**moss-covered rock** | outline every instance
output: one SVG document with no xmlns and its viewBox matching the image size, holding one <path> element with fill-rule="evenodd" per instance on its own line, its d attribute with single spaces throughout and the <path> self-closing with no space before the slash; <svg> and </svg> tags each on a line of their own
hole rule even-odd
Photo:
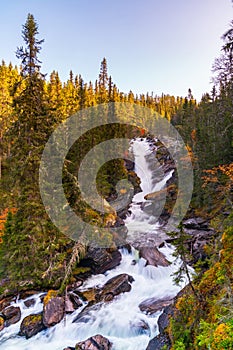
<svg viewBox="0 0 233 350">
<path fill-rule="evenodd" d="M 41 331 L 45 329 L 45 327 L 43 323 L 43 320 L 42 313 L 38 314 L 32 314 L 24 318 L 21 324 L 20 329 L 20 333 L 18 333 L 22 336 L 25 336 L 27 339 L 30 338 L 35 335 Z"/>
</svg>

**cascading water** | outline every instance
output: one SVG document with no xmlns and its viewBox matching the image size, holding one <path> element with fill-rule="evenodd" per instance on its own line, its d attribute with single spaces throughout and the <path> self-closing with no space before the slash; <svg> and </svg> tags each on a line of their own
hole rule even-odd
<svg viewBox="0 0 233 350">
<path fill-rule="evenodd" d="M 91 287 L 104 285 L 109 279 L 122 273 L 127 273 L 134 278 L 131 291 L 115 297 L 113 301 L 108 303 L 103 303 L 96 308 L 90 309 L 83 322 L 72 323 L 84 308 L 85 304 L 57 325 L 41 332 L 27 340 L 23 337 L 18 336 L 21 321 L 11 326 L 4 328 L 0 333 L 0 349 L 9 350 L 61 350 L 68 346 L 73 346 L 78 342 L 96 334 L 100 334 L 108 338 L 113 344 L 113 350 L 145 350 L 150 339 L 158 334 L 157 322 L 161 311 L 150 316 L 140 311 L 139 304 L 149 298 L 173 298 L 182 288 L 174 285 L 172 275 L 177 269 L 180 262 L 174 259 L 172 246 L 165 245 L 159 249 L 171 263 L 168 267 L 154 267 L 147 264 L 143 258 L 139 259 L 137 250 L 133 249 L 131 253 L 125 250 L 121 250 L 122 260 L 119 266 L 103 275 L 92 276 L 82 285 L 82 291 Z M 132 143 L 132 148 L 135 158 L 135 171 L 141 179 L 142 192 L 134 196 L 130 210 L 131 214 L 125 221 L 130 234 L 144 232 L 159 234 L 158 225 L 153 224 L 151 217 L 143 211 L 141 203 L 145 201 L 144 198 L 145 194 L 161 189 L 172 174 L 166 175 L 156 186 L 152 171 L 149 166 L 147 158 L 152 152 L 147 141 L 137 139 Z M 22 299 L 12 304 L 21 308 L 22 316 L 21 320 L 27 315 L 42 312 L 41 294 L 28 298 L 35 299 L 36 303 L 28 309 Z"/>
<path fill-rule="evenodd" d="M 135 172 L 141 181 L 140 186 L 142 191 L 136 194 L 133 198 L 130 207 L 131 215 L 128 216 L 125 221 L 128 231 L 128 235 L 127 240 L 132 243 L 139 239 L 140 243 L 144 235 L 147 239 L 150 234 L 156 237 L 158 244 L 162 242 L 166 236 L 157 221 L 163 207 L 163 201 L 156 215 L 147 214 L 149 213 L 143 209 L 145 204 L 149 202 L 144 199 L 147 194 L 161 190 L 165 186 L 167 181 L 172 177 L 173 170 L 169 171 L 165 176 L 159 163 L 152 167 L 156 162 L 156 159 L 154 153 L 156 147 L 145 139 L 136 139 L 130 147 L 135 159 Z"/>
</svg>

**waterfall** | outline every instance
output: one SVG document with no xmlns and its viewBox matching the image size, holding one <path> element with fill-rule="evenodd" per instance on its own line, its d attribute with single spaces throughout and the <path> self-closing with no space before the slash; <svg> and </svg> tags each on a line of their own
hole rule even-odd
<svg viewBox="0 0 233 350">
<path fill-rule="evenodd" d="M 68 346 L 75 346 L 76 343 L 96 334 L 100 334 L 108 338 L 113 344 L 113 350 L 145 350 L 150 339 L 158 334 L 158 321 L 161 311 L 151 315 L 146 314 L 140 311 L 139 304 L 149 298 L 155 298 L 174 297 L 186 283 L 181 286 L 174 285 L 172 275 L 178 268 L 181 262 L 173 257 L 173 247 L 167 243 L 160 250 L 171 263 L 168 267 L 154 267 L 146 264 L 145 258 L 139 259 L 137 251 L 133 248 L 130 253 L 126 250 L 121 250 L 122 260 L 120 265 L 104 274 L 92 276 L 83 283 L 82 290 L 97 286 L 101 287 L 111 278 L 125 272 L 134 278 L 131 291 L 118 295 L 112 302 L 100 304 L 98 308 L 89 309 L 85 322 L 72 323 L 85 307 L 86 303 L 72 314 L 66 315 L 65 320 L 54 326 L 39 333 L 35 336 L 27 340 L 23 337 L 18 336 L 21 321 L 11 326 L 4 328 L 0 333 L 0 349 L 9 350 L 62 350 Z M 134 196 L 130 209 L 131 213 L 125 222 L 131 236 L 149 233 L 159 236 L 160 232 L 159 226 L 150 215 L 144 212 L 141 204 L 145 202 L 144 196 L 149 193 L 161 189 L 172 175 L 172 171 L 165 175 L 161 173 L 161 169 L 151 169 L 147 158 L 153 155 L 153 149 L 146 140 L 136 139 L 131 145 L 135 158 L 135 171 L 140 178 L 142 191 Z M 22 313 L 22 318 L 30 314 L 41 312 L 43 307 L 40 293 L 27 299 L 35 299 L 35 304 L 27 308 L 23 300 L 18 300 L 12 303 L 13 306 L 19 306 Z"/>
</svg>

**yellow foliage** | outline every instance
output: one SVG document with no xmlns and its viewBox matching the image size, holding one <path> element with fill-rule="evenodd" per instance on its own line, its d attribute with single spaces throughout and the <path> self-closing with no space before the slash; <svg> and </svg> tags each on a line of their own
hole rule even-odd
<svg viewBox="0 0 233 350">
<path fill-rule="evenodd" d="M 116 221 L 116 215 L 111 213 L 109 214 L 107 214 L 104 219 L 104 225 L 105 227 L 109 227 L 114 225 Z"/>
<path fill-rule="evenodd" d="M 227 324 L 221 323 L 222 324 L 218 325 L 214 332 L 213 336 L 214 340 L 212 343 L 212 350 L 216 350 L 220 349 L 221 343 L 229 339 L 229 336 L 230 328 Z M 228 349 L 230 350 L 230 348 Z"/>
<path fill-rule="evenodd" d="M 205 272 L 201 282 L 200 282 L 199 286 L 199 290 L 203 295 L 210 294 L 214 292 L 218 286 L 216 282 L 218 277 L 217 276 L 218 273 L 221 269 L 220 262 L 217 262 L 214 266 Z"/>
<path fill-rule="evenodd" d="M 15 207 L 11 208 L 7 208 L 4 210 L 3 211 L 0 216 L 0 237 L 4 235 L 5 224 L 7 219 L 8 214 L 10 211 L 13 215 L 14 214 L 17 212 L 17 208 L 13 208 Z M 0 242 L 1 244 L 3 241 L 1 237 Z"/>
<path fill-rule="evenodd" d="M 54 290 L 50 290 L 46 293 L 48 294 L 44 297 L 43 303 L 45 307 L 48 303 L 49 301 L 49 300 L 57 296 L 58 294 L 58 292 Z"/>
</svg>

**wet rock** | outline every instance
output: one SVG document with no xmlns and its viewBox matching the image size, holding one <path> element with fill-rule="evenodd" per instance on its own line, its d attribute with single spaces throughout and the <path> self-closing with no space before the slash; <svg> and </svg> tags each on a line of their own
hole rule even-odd
<svg viewBox="0 0 233 350">
<path fill-rule="evenodd" d="M 43 323 L 43 318 L 42 313 L 38 314 L 32 314 L 24 318 L 20 326 L 20 331 L 19 335 L 27 337 L 26 338 L 26 339 L 30 338 L 40 332 L 45 329 L 45 327 Z"/>
<path fill-rule="evenodd" d="M 163 313 L 159 316 L 158 323 L 159 331 L 160 333 L 164 333 L 164 330 L 168 327 L 169 323 L 169 320 L 172 315 L 173 317 L 174 311 L 174 305 L 172 304 L 164 308 Z"/>
<path fill-rule="evenodd" d="M 11 296 L 3 298 L 0 302 L 0 311 L 1 311 L 7 307 L 10 306 L 11 302 L 13 302 L 17 299 L 16 298 L 15 296 Z"/>
<path fill-rule="evenodd" d="M 101 335 L 98 334 L 98 335 L 93 336 L 82 342 L 77 343 L 75 347 L 75 350 L 111 350 L 112 346 L 112 345 L 109 340 Z"/>
<path fill-rule="evenodd" d="M 63 319 L 65 311 L 65 302 L 63 298 L 59 297 L 53 297 L 55 298 L 51 298 L 44 306 L 43 313 L 43 323 L 46 327 L 50 327 L 58 323 Z"/>
<path fill-rule="evenodd" d="M 159 334 L 159 335 L 152 339 L 149 343 L 146 349 L 147 350 L 163 350 L 164 348 L 168 350 L 171 348 L 171 343 L 169 338 L 164 334 Z"/>
<path fill-rule="evenodd" d="M 65 312 L 68 313 L 73 313 L 75 310 L 73 303 L 70 298 L 69 295 L 66 295 L 65 300 Z"/>
<path fill-rule="evenodd" d="M 35 299 L 29 299 L 24 301 L 24 305 L 28 308 L 29 308 L 35 305 L 35 301 L 36 303 Z"/>
<path fill-rule="evenodd" d="M 80 266 L 86 267 L 90 267 L 91 273 L 96 274 L 102 274 L 109 270 L 114 268 L 120 264 L 121 259 L 121 255 L 119 251 L 117 250 L 112 250 L 114 251 L 103 249 L 105 248 L 97 248 L 89 247 L 86 255 L 79 265 Z"/>
<path fill-rule="evenodd" d="M 139 308 L 142 312 L 146 312 L 148 314 L 152 314 L 156 312 L 161 310 L 167 306 L 173 303 L 173 299 L 169 297 L 161 299 L 153 298 L 151 298 L 147 299 L 139 304 Z"/>
<path fill-rule="evenodd" d="M 68 295 L 71 302 L 72 302 L 74 309 L 77 309 L 83 305 L 83 304 L 79 296 L 74 292 L 70 292 Z"/>
<path fill-rule="evenodd" d="M 75 348 L 73 347 L 68 347 L 64 349 L 62 350 L 75 350 Z"/>
<path fill-rule="evenodd" d="M 95 312 L 101 308 L 102 303 L 94 304 L 91 302 L 81 311 L 73 321 L 72 323 L 88 323 L 91 319 L 92 321 L 96 320 Z"/>
<path fill-rule="evenodd" d="M 143 320 L 139 320 L 133 323 L 131 323 L 131 328 L 135 331 L 136 335 L 146 334 L 147 335 L 150 337 L 151 334 L 149 325 L 148 324 L 148 323 Z"/>
<path fill-rule="evenodd" d="M 167 326 L 168 328 L 170 317 L 174 315 L 174 305 L 172 304 L 164 308 L 163 312 L 159 317 L 158 322 L 158 326 L 160 334 L 154 338 L 150 341 L 146 350 L 163 350 L 165 347 L 167 350 L 171 349 L 171 341 L 169 337 L 169 335 L 166 331 Z M 175 299 L 176 301 L 177 299 L 177 295 Z"/>
<path fill-rule="evenodd" d="M 170 265 L 170 264 L 163 254 L 155 247 L 143 247 L 139 249 L 139 256 L 140 258 L 144 258 L 147 262 L 146 266 L 147 265 L 151 265 L 156 267 L 159 266 L 163 266 L 165 267 Z"/>
<path fill-rule="evenodd" d="M 86 323 L 91 320 L 95 319 L 95 311 L 99 309 L 104 302 L 108 302 L 112 301 L 115 296 L 125 292 L 129 292 L 131 289 L 131 284 L 134 280 L 133 277 L 127 274 L 121 274 L 108 280 L 105 284 L 101 289 L 95 288 L 91 288 L 85 291 L 79 292 L 80 297 L 84 300 L 89 302 L 88 304 L 73 321 L 74 323 L 81 322 Z"/>
<path fill-rule="evenodd" d="M 125 292 L 129 292 L 131 289 L 131 284 L 134 280 L 133 277 L 127 274 L 121 274 L 119 275 L 114 277 L 108 280 L 102 288 L 102 290 L 99 295 L 99 299 L 102 300 L 107 301 L 111 301 L 114 297 L 115 296 Z"/>
<path fill-rule="evenodd" d="M 5 319 L 5 326 L 9 326 L 16 323 L 20 320 L 21 316 L 21 311 L 19 307 L 10 306 L 2 310 L 2 314 Z"/>
</svg>

